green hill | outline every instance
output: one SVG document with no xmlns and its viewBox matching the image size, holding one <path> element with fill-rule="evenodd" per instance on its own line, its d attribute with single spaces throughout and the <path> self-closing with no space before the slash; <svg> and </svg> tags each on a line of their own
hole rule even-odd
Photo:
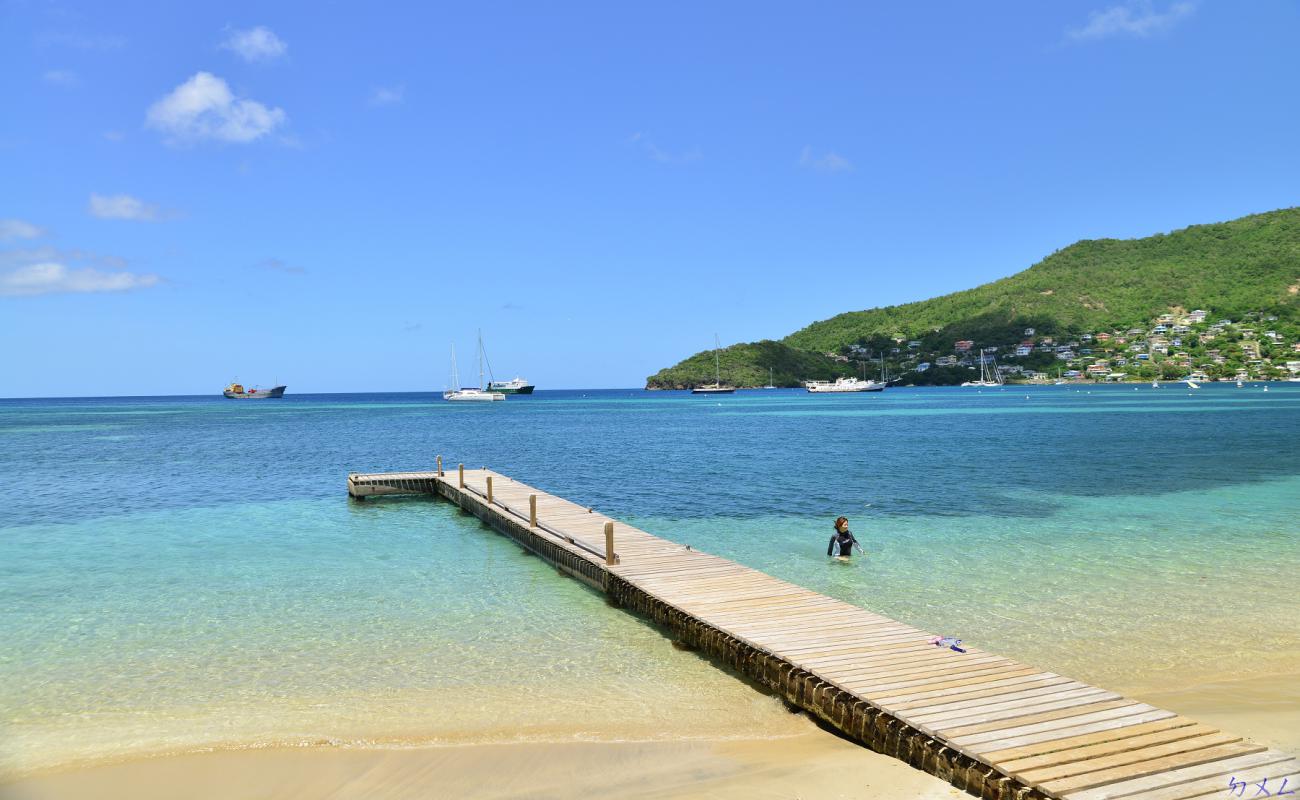
<svg viewBox="0 0 1300 800">
<path fill-rule="evenodd" d="M 795 348 L 781 342 L 765 340 L 754 343 L 732 345 L 719 352 L 720 371 L 722 382 L 731 386 L 750 387 L 767 385 L 770 369 L 774 386 L 793 387 L 808 379 L 827 379 L 852 373 L 852 368 L 834 361 L 824 355 Z M 715 361 L 713 349 L 694 354 L 675 366 L 660 371 L 646 380 L 648 388 L 669 389 L 684 389 L 715 382 Z"/>
<path fill-rule="evenodd" d="M 770 363 L 781 378 L 806 379 L 846 373 L 853 368 L 819 356 L 857 343 L 879 350 L 895 338 L 926 339 L 928 344 L 967 338 L 979 341 L 1008 341 L 1015 329 L 1031 325 L 1041 332 L 1058 333 L 1122 329 L 1143 323 L 1173 308 L 1204 308 L 1229 317 L 1256 310 L 1291 321 L 1300 316 L 1300 208 L 1290 208 L 1133 240 L 1083 240 L 1055 253 L 1020 273 L 975 288 L 914 303 L 845 313 L 812 324 L 786 337 L 782 343 L 768 342 L 733 346 L 724 352 L 723 378 L 744 385 L 762 385 Z M 648 378 L 648 387 L 657 388 L 688 384 L 682 379 L 691 374 L 712 381 L 712 370 L 700 369 L 705 352 Z M 794 371 L 782 373 L 783 363 Z"/>
</svg>

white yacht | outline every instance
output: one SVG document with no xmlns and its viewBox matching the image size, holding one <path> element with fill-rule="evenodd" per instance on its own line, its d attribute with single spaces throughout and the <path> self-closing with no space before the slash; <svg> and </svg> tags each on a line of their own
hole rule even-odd
<svg viewBox="0 0 1300 800">
<path fill-rule="evenodd" d="M 961 387 L 980 387 L 996 388 L 1004 386 L 1000 371 L 997 367 L 995 359 L 986 357 L 985 351 L 981 348 L 980 357 L 980 379 L 976 381 L 969 381 L 961 383 Z"/>
<path fill-rule="evenodd" d="M 478 353 L 479 373 L 480 379 L 478 387 L 451 388 L 443 393 L 444 400 L 458 402 L 485 402 L 502 401 L 506 399 L 506 395 L 500 392 L 484 390 L 483 385 L 483 350 L 480 334 Z M 451 349 L 451 387 L 459 387 L 459 379 L 454 344 Z"/>
<path fill-rule="evenodd" d="M 811 393 L 843 393 L 884 391 L 884 384 L 871 380 L 866 380 L 850 377 L 842 377 L 832 381 L 805 381 L 805 389 Z"/>
<path fill-rule="evenodd" d="M 863 363 L 864 374 L 862 378 L 842 377 L 834 381 L 806 381 L 804 385 L 809 393 L 838 393 L 879 392 L 884 390 L 888 383 L 883 355 L 881 359 L 881 373 L 879 382 L 865 378 L 865 363 Z"/>
</svg>

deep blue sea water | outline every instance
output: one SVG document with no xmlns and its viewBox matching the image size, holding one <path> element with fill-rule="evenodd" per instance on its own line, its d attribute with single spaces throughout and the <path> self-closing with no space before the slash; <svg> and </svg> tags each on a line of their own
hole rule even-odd
<svg viewBox="0 0 1300 800">
<path fill-rule="evenodd" d="M 136 753 L 291 742 L 451 742 L 519 739 L 783 735 L 795 724 L 777 703 L 695 656 L 673 650 L 663 636 L 449 507 L 427 498 L 351 503 L 344 492 L 347 472 L 430 468 L 440 453 L 448 465 L 487 466 L 653 531 L 923 627 L 1109 687 L 1132 691 L 1212 680 L 1300 674 L 1300 524 L 1300 384 L 1150 388 L 1145 386 L 897 389 L 870 395 L 814 395 L 792 390 L 747 391 L 720 398 L 634 390 L 548 392 L 470 408 L 415 394 L 291 395 L 276 401 L 238 402 L 208 397 L 0 400 L 0 680 L 0 774 Z M 832 518 L 846 514 L 870 553 L 847 568 L 824 559 Z"/>
</svg>

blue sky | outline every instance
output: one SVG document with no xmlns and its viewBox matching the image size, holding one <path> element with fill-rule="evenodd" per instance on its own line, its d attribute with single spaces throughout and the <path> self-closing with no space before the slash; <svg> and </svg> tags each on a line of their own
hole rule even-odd
<svg viewBox="0 0 1300 800">
<path fill-rule="evenodd" d="M 0 334 L 9 343 L 0 396 L 213 393 L 235 376 L 249 383 L 287 382 L 291 392 L 442 389 L 452 340 L 468 362 L 480 326 L 499 378 L 521 373 L 544 388 L 622 387 L 711 344 L 774 338 L 839 312 L 926 298 L 1014 273 L 1079 238 L 1138 236 L 1299 203 L 1300 7 L 1291 2 L 1035 2 L 992 4 L 735 3 L 625 4 L 63 3 L 0 1 L 0 303 Z"/>
</svg>

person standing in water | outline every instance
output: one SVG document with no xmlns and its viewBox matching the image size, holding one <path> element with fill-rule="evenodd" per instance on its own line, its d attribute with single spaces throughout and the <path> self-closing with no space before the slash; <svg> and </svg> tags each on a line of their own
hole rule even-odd
<svg viewBox="0 0 1300 800">
<path fill-rule="evenodd" d="M 843 558 L 849 558 L 852 554 L 852 548 L 856 546 L 860 552 L 865 552 L 854 536 L 848 529 L 848 518 L 841 516 L 834 521 L 835 531 L 829 542 L 827 555 Z"/>
</svg>

